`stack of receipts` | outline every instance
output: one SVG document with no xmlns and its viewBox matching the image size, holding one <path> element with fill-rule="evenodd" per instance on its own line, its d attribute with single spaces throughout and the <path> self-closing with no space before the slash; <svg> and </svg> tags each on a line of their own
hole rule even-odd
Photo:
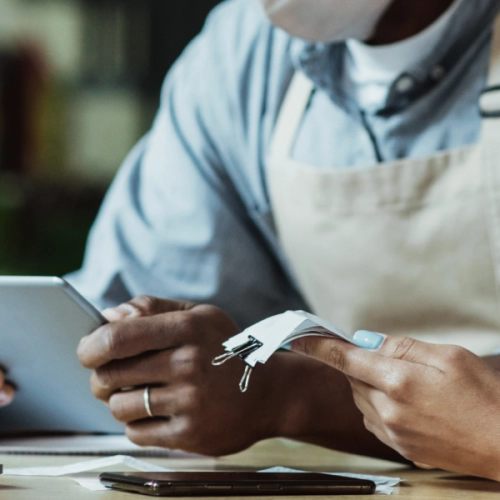
<svg viewBox="0 0 500 500">
<path fill-rule="evenodd" d="M 297 339 L 309 336 L 316 336 L 338 338 L 354 344 L 352 337 L 334 325 L 312 314 L 302 311 L 288 311 L 282 314 L 271 317 L 252 326 L 223 343 L 225 354 L 214 359 L 213 364 L 218 366 L 234 357 L 240 357 L 247 365 L 240 387 L 243 393 L 247 390 L 251 371 L 259 363 L 264 364 L 280 348 Z"/>
</svg>

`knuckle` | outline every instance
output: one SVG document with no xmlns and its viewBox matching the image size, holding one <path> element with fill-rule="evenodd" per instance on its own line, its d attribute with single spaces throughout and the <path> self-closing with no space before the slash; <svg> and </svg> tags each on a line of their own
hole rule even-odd
<svg viewBox="0 0 500 500">
<path fill-rule="evenodd" d="M 372 433 L 374 428 L 370 420 L 365 416 L 363 420 L 364 425 L 367 430 Z"/>
<path fill-rule="evenodd" d="M 416 340 L 412 338 L 408 337 L 404 337 L 397 342 L 394 347 L 393 352 L 393 357 L 396 359 L 406 359 L 414 348 L 416 344 Z"/>
<path fill-rule="evenodd" d="M 459 346 L 451 345 L 446 347 L 445 357 L 447 364 L 451 366 L 451 367 L 456 366 L 460 366 L 463 364 L 470 354 L 470 352 L 464 348 Z"/>
<path fill-rule="evenodd" d="M 225 315 L 225 314 L 221 309 L 216 306 L 215 306 L 208 304 L 201 304 L 196 306 L 196 311 L 201 314 L 206 315 L 214 316 Z"/>
<path fill-rule="evenodd" d="M 202 372 L 204 355 L 201 349 L 197 346 L 185 346 L 175 351 L 172 355 L 170 362 L 171 369 L 177 378 L 180 378 L 186 381 L 193 380 Z"/>
<path fill-rule="evenodd" d="M 345 356 L 343 352 L 339 349 L 335 343 L 326 341 L 324 344 L 324 358 L 327 363 L 336 369 L 340 371 L 344 371 L 346 369 L 347 361 Z"/>
<path fill-rule="evenodd" d="M 145 433 L 141 432 L 133 427 L 134 426 L 127 425 L 125 429 L 125 433 L 128 439 L 135 444 L 142 447 L 150 446 L 154 446 L 158 444 L 152 437 Z"/>
<path fill-rule="evenodd" d="M 91 376 L 90 382 L 90 386 L 92 394 L 98 399 L 102 401 L 106 401 L 106 397 L 107 391 L 104 389 L 95 372 L 93 372 Z"/>
<path fill-rule="evenodd" d="M 413 383 L 412 379 L 405 373 L 399 373 L 397 374 L 393 374 L 386 380 L 385 385 L 385 391 L 388 396 L 393 400 L 397 401 L 401 401 L 406 399 L 411 396 L 412 387 Z"/>
<path fill-rule="evenodd" d="M 190 333 L 194 333 L 199 329 L 199 324 L 198 317 L 194 314 L 190 312 L 182 312 L 179 317 L 179 324 L 180 328 L 183 332 Z"/>
<path fill-rule="evenodd" d="M 340 371 L 344 371 L 347 365 L 347 361 L 345 355 L 338 347 L 336 343 L 323 339 L 319 340 L 317 339 L 305 338 L 294 341 L 295 348 L 301 353 L 309 357 L 315 358 L 327 364 Z"/>
<path fill-rule="evenodd" d="M 418 449 L 413 445 L 405 440 L 404 441 L 400 439 L 395 442 L 395 448 L 403 457 L 409 461 L 414 462 L 419 462 L 422 457 Z"/>
<path fill-rule="evenodd" d="M 149 316 L 155 314 L 159 307 L 160 299 L 155 297 L 146 295 L 142 295 L 135 298 L 131 301 L 127 303 L 127 307 L 130 308 L 132 314 L 131 315 L 136 317 Z"/>
<path fill-rule="evenodd" d="M 162 432 L 159 427 L 154 433 L 141 431 L 141 427 L 138 427 L 133 424 L 126 424 L 125 433 L 129 440 L 142 447 L 153 446 L 188 451 L 192 451 L 196 446 L 195 440 L 191 437 L 193 435 L 186 418 L 175 418 L 169 422 L 169 427 L 168 432 Z"/>
<path fill-rule="evenodd" d="M 123 338 L 122 331 L 117 325 L 117 323 L 109 323 L 104 326 L 102 332 L 103 337 L 106 351 L 111 354 L 116 353 L 119 349 L 123 343 Z"/>
<path fill-rule="evenodd" d="M 206 446 L 205 433 L 203 427 L 198 425 L 196 419 L 188 416 L 184 416 L 176 419 L 172 422 L 172 432 L 169 438 L 170 444 L 173 447 L 189 452 L 200 453 Z"/>
<path fill-rule="evenodd" d="M 127 407 L 124 402 L 123 398 L 116 396 L 118 395 L 113 395 L 110 399 L 109 403 L 109 407 L 112 415 L 116 420 L 123 423 L 127 423 L 128 420 L 126 416 L 127 414 Z"/>
<path fill-rule="evenodd" d="M 208 318 L 212 325 L 224 332 L 229 331 L 233 331 L 237 332 L 241 330 L 226 313 L 218 307 L 211 305 L 197 305 L 192 311 L 193 316 L 198 320 L 199 324 L 205 324 Z"/>
<path fill-rule="evenodd" d="M 203 396 L 203 392 L 199 386 L 193 385 L 187 385 L 178 393 L 177 403 L 181 409 L 182 408 L 184 414 L 191 415 L 202 415 L 204 405 L 203 404 L 204 399 Z M 191 425 L 194 423 L 191 419 Z"/>
<path fill-rule="evenodd" d="M 115 373 L 109 365 L 105 365 L 95 370 L 94 374 L 95 386 L 96 388 L 101 394 L 108 391 L 112 389 L 115 377 Z"/>
<path fill-rule="evenodd" d="M 295 350 L 305 355 L 306 356 L 313 357 L 315 353 L 315 351 L 312 344 L 308 338 L 301 338 L 303 339 L 298 339 L 293 341 L 293 346 Z"/>
<path fill-rule="evenodd" d="M 386 407 L 382 410 L 380 415 L 383 422 L 385 426 L 392 432 L 397 434 L 405 429 L 405 416 L 403 412 L 395 405 L 386 405 Z"/>
</svg>

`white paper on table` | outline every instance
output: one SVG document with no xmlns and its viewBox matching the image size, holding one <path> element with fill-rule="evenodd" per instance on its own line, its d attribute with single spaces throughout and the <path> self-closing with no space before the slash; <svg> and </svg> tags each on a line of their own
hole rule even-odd
<svg viewBox="0 0 500 500">
<path fill-rule="evenodd" d="M 124 465 L 132 469 L 143 472 L 172 472 L 172 469 L 164 468 L 129 456 L 121 455 L 115 456 L 61 466 L 45 467 L 16 468 L 12 469 L 4 469 L 4 476 L 33 476 L 56 477 L 66 476 L 69 477 L 88 490 L 97 491 L 104 491 L 109 489 L 100 483 L 99 476 L 94 474 L 90 475 L 72 477 L 73 475 L 117 465 Z"/>
<path fill-rule="evenodd" d="M 116 465 L 124 465 L 141 472 L 171 472 L 172 470 L 168 469 L 125 455 L 115 455 L 117 456 L 108 457 L 60 466 L 39 467 L 19 468 L 4 468 L 3 476 L 33 476 L 56 477 L 81 473 L 91 471 Z"/>
<path fill-rule="evenodd" d="M 336 473 L 316 471 L 317 472 L 335 476 L 341 476 L 356 479 L 360 479 L 373 481 L 376 485 L 376 494 L 381 495 L 391 495 L 396 490 L 398 485 L 403 481 L 403 479 L 384 476 L 368 475 L 348 473 Z M 279 467 L 274 467 L 260 471 L 264 473 L 297 473 L 314 472 L 312 471 L 306 471 L 287 468 L 277 466 Z"/>
<path fill-rule="evenodd" d="M 228 353 L 249 342 L 251 338 L 261 342 L 262 346 L 243 357 L 244 361 L 253 368 L 259 363 L 264 363 L 281 347 L 296 339 L 309 336 L 317 336 L 339 338 L 353 344 L 353 338 L 336 326 L 312 314 L 302 311 L 288 311 L 266 319 L 248 328 L 241 333 L 224 342 L 223 346 Z"/>
</svg>

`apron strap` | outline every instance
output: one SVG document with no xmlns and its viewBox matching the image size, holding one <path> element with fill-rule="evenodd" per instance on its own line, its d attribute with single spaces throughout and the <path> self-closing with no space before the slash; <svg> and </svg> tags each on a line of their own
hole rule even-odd
<svg viewBox="0 0 500 500">
<path fill-rule="evenodd" d="M 495 22 L 493 30 L 493 39 L 491 47 L 491 56 L 489 72 L 488 81 L 488 87 L 492 87 L 500 85 L 500 15 L 498 15 Z"/>
<path fill-rule="evenodd" d="M 295 139 L 302 120 L 310 100 L 314 87 L 313 82 L 306 77 L 303 73 L 297 71 L 294 75 L 291 83 L 282 105 L 275 129 L 271 147 L 270 161 L 275 162 L 279 162 L 290 157 Z"/>
<path fill-rule="evenodd" d="M 490 230 L 490 238 L 497 290 L 497 294 L 500 300 L 500 150 L 499 146 L 500 136 L 500 15 L 498 15 L 494 24 L 490 64 L 487 88 L 483 91 L 480 102 L 480 110 L 483 118 L 482 127 L 482 166 L 486 192 L 485 204 Z"/>
</svg>

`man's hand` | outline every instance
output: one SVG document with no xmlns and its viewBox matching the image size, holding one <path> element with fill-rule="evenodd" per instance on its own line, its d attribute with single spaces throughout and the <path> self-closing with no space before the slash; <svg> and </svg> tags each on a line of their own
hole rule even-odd
<svg viewBox="0 0 500 500">
<path fill-rule="evenodd" d="M 13 401 L 15 392 L 13 386 L 5 382 L 4 373 L 0 370 L 0 408 L 9 405 Z"/>
<path fill-rule="evenodd" d="M 126 425 L 127 436 L 135 443 L 145 446 L 153 445 L 217 456 L 241 451 L 258 441 L 278 434 L 275 424 L 283 416 L 284 380 L 277 362 L 259 368 L 253 376 L 248 393 L 242 394 L 237 387 L 246 365 L 239 359 L 232 360 L 221 367 L 211 366 L 212 359 L 223 352 L 222 342 L 240 331 L 228 316 L 215 307 L 143 297 L 103 312 L 109 323 L 81 341 L 78 350 L 79 359 L 84 366 L 95 371 L 91 378 L 91 387 L 95 396 L 108 404 L 115 418 Z M 150 405 L 154 418 L 148 418 L 143 398 L 145 387 L 150 387 Z"/>
<path fill-rule="evenodd" d="M 425 468 L 433 467 L 500 480 L 500 374 L 491 368 L 481 359 L 465 349 L 456 346 L 427 344 L 408 338 L 397 338 L 387 337 L 379 349 L 369 351 L 358 348 L 342 341 L 311 338 L 298 340 L 293 343 L 294 350 L 323 362 L 347 375 L 352 387 L 356 404 L 363 414 L 366 428 L 383 442 L 408 459 Z M 363 332 L 375 347 L 381 342 L 373 342 L 377 334 Z"/>
</svg>

